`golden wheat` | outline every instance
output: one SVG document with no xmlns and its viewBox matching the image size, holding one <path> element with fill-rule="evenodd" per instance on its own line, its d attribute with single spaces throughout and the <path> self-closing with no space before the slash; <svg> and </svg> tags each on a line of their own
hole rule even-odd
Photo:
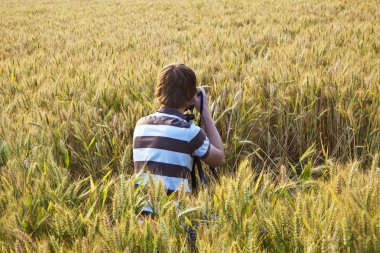
<svg viewBox="0 0 380 253">
<path fill-rule="evenodd" d="M 196 247 L 201 252 L 333 252 L 380 252 L 380 202 L 376 195 L 380 190 L 380 38 L 380 14 L 377 0 L 356 1 L 272 0 L 250 1 L 246 0 L 186 1 L 163 0 L 99 1 L 24 1 L 2 0 L 0 7 L 0 172 L 0 252 L 191 252 L 188 231 L 189 226 L 197 231 Z M 159 108 L 153 97 L 156 73 L 164 65 L 174 61 L 182 62 L 195 69 L 199 84 L 207 86 L 212 114 L 225 144 L 227 163 L 222 169 L 220 183 L 210 178 L 209 187 L 201 189 L 198 195 L 188 197 L 183 189 L 168 198 L 161 184 L 136 189 L 131 152 L 133 130 L 137 120 Z M 157 212 L 154 220 L 142 218 L 139 213 L 147 198 Z"/>
</svg>

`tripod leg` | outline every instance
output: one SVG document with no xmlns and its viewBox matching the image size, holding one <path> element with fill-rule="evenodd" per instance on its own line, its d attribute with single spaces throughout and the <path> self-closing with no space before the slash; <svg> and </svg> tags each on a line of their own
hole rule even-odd
<svg viewBox="0 0 380 253">
<path fill-rule="evenodd" d="M 195 192 L 197 192 L 197 185 L 196 178 L 195 167 L 196 169 L 195 164 L 196 166 L 195 157 L 192 165 L 191 177 L 192 189 Z"/>
</svg>

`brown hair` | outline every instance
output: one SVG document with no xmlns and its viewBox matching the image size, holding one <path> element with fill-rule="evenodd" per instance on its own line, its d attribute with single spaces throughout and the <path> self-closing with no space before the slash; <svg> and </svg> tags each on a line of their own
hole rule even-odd
<svg viewBox="0 0 380 253">
<path fill-rule="evenodd" d="M 159 102 L 164 105 L 169 107 L 176 108 L 180 108 L 186 106 L 186 102 L 190 102 L 196 93 L 196 76 L 192 69 L 183 64 L 178 64 L 174 63 L 166 66 L 160 70 L 155 91 L 155 95 Z"/>
</svg>

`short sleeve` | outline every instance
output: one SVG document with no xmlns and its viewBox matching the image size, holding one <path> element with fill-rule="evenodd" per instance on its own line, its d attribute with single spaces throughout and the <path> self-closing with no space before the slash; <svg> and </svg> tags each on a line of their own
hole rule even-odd
<svg viewBox="0 0 380 253">
<path fill-rule="evenodd" d="M 192 155 L 199 157 L 202 159 L 204 159 L 208 156 L 210 148 L 210 143 L 208 138 L 206 134 L 202 128 L 198 127 L 196 127 L 196 131 L 197 131 L 196 135 L 189 141 L 190 149 L 192 153 Z"/>
</svg>

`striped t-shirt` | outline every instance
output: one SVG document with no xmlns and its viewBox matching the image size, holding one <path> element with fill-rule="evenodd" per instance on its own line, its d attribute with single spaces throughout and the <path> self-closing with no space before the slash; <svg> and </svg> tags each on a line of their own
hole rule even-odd
<svg viewBox="0 0 380 253">
<path fill-rule="evenodd" d="M 140 119 L 137 123 L 134 131 L 133 142 L 133 157 L 135 170 L 139 172 L 139 177 L 144 178 L 137 183 L 146 183 L 148 174 L 147 172 L 151 173 L 153 180 L 161 179 L 165 188 L 170 191 L 179 189 L 183 182 L 186 191 L 190 193 L 189 181 L 192 167 L 193 155 L 203 159 L 208 156 L 210 148 L 210 143 L 203 129 L 191 122 L 187 122 L 182 114 L 175 109 L 163 106 L 156 112 Z"/>
</svg>

